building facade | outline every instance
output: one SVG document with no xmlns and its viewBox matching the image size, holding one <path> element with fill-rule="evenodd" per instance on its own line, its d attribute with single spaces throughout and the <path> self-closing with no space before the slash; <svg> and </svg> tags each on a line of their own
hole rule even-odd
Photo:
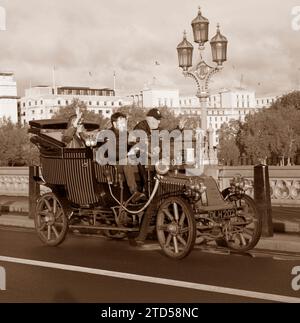
<svg viewBox="0 0 300 323">
<path fill-rule="evenodd" d="M 127 98 L 115 96 L 115 91 L 111 89 L 93 89 L 85 87 L 59 87 L 55 88 L 48 86 L 36 86 L 25 90 L 25 96 L 20 99 L 18 103 L 19 115 L 19 121 L 22 125 L 32 120 L 51 119 L 56 112 L 61 108 L 70 105 L 75 98 L 86 104 L 88 110 L 101 115 L 106 118 L 110 118 L 114 111 L 118 108 L 123 106 L 132 104 L 132 101 Z"/>
<path fill-rule="evenodd" d="M 12 122 L 16 123 L 18 122 L 18 118 L 17 101 L 18 100 L 17 93 L 17 85 L 12 72 L 0 72 L 0 118 L 10 118 Z"/>
<path fill-rule="evenodd" d="M 266 97 L 256 98 L 256 95 L 254 91 L 238 88 L 231 89 L 223 89 L 210 95 L 207 102 L 207 125 L 214 130 L 214 144 L 216 147 L 219 141 L 218 135 L 218 131 L 221 127 L 223 123 L 227 123 L 231 120 L 239 120 L 243 123 L 247 115 L 252 114 L 259 111 L 259 109 L 270 106 L 279 97 Z M 192 116 L 201 118 L 201 110 L 199 100 L 196 96 L 180 96 L 178 90 L 164 89 L 153 86 L 146 88 L 136 95 L 131 95 L 130 97 L 137 106 L 147 108 L 160 107 L 164 106 L 170 108 L 178 116 L 182 115 L 188 117 Z"/>
</svg>

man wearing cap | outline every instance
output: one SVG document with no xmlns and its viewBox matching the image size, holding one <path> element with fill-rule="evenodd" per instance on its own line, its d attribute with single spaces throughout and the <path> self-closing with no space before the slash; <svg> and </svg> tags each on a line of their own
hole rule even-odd
<svg viewBox="0 0 300 323">
<path fill-rule="evenodd" d="M 146 120 L 144 120 L 139 123 L 135 126 L 134 130 L 141 130 L 145 131 L 149 138 L 150 135 L 151 137 L 151 131 L 153 130 L 157 130 L 159 127 L 162 117 L 161 113 L 157 108 L 153 108 L 155 109 L 152 109 L 147 113 Z"/>
</svg>

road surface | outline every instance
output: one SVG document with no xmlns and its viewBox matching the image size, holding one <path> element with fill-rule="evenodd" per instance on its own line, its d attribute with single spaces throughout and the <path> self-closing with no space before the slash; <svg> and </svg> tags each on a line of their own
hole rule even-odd
<svg viewBox="0 0 300 323">
<path fill-rule="evenodd" d="M 187 303 L 232 302 L 300 302 L 300 291 L 294 291 L 290 282 L 296 277 L 292 275 L 293 268 L 300 265 L 300 256 L 255 252 L 243 255 L 233 255 L 224 251 L 202 250 L 197 247 L 186 259 L 178 261 L 165 257 L 156 244 L 149 244 L 143 247 L 133 247 L 126 241 L 115 241 L 100 237 L 92 237 L 69 235 L 66 241 L 60 247 L 52 248 L 43 245 L 33 230 L 0 228 L 0 265 L 6 270 L 6 290 L 0 290 L 0 302 L 51 302 L 136 303 Z"/>
</svg>

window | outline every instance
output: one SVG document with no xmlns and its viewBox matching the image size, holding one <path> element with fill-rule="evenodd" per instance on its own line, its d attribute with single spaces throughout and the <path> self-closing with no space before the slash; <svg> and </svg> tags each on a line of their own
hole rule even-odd
<svg viewBox="0 0 300 323">
<path fill-rule="evenodd" d="M 122 102 L 120 100 L 119 105 L 120 106 L 122 106 Z"/>
<path fill-rule="evenodd" d="M 52 108 L 51 110 L 50 108 L 50 114 L 54 113 L 53 112 Z"/>
<path fill-rule="evenodd" d="M 35 114 L 35 110 L 32 110 L 32 114 Z"/>
<path fill-rule="evenodd" d="M 29 106 L 31 106 L 31 102 L 29 100 Z"/>
<path fill-rule="evenodd" d="M 109 114 L 110 112 L 110 110 L 106 110 L 106 114 Z"/>
<path fill-rule="evenodd" d="M 104 105 L 105 106 L 107 106 L 107 102 L 105 100 Z"/>
<path fill-rule="evenodd" d="M 111 105 L 114 106 L 114 102 L 112 102 Z"/>
<path fill-rule="evenodd" d="M 40 110 L 40 114 L 43 114 L 43 110 Z"/>
<path fill-rule="evenodd" d="M 67 99 L 66 101 L 66 105 L 69 105 L 69 103 Z"/>
<path fill-rule="evenodd" d="M 61 101 L 59 99 L 58 101 L 58 105 L 61 105 Z"/>
<path fill-rule="evenodd" d="M 101 116 L 103 113 L 103 112 L 104 111 L 100 110 L 98 111 Z"/>
<path fill-rule="evenodd" d="M 96 104 L 97 104 L 98 107 L 99 105 L 99 101 L 98 100 Z"/>
<path fill-rule="evenodd" d="M 43 105 L 43 100 L 42 101 L 41 99 L 40 104 Z"/>
<path fill-rule="evenodd" d="M 36 100 L 35 103 L 36 107 L 38 104 L 38 102 Z"/>
<path fill-rule="evenodd" d="M 26 105 L 24 101 L 23 106 L 24 108 Z"/>
<path fill-rule="evenodd" d="M 92 102 L 90 100 L 89 103 L 90 107 L 92 104 Z"/>
</svg>

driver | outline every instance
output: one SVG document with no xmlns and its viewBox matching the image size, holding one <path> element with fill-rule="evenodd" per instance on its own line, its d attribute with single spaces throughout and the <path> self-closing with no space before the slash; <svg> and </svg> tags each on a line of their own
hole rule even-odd
<svg viewBox="0 0 300 323">
<path fill-rule="evenodd" d="M 138 186 L 136 182 L 135 175 L 135 167 L 131 165 L 120 165 L 120 166 L 124 173 L 126 180 L 128 186 L 132 195 L 132 202 L 135 203 L 141 200 L 145 200 L 146 196 L 141 192 L 138 190 Z M 116 155 L 116 160 L 120 162 L 119 157 L 119 140 L 121 132 L 127 131 L 127 117 L 125 114 L 121 113 L 117 112 L 119 113 L 116 113 L 111 116 L 111 120 L 112 128 L 110 129 L 114 132 L 116 139 L 116 145 L 115 149 Z M 126 135 L 128 139 L 128 132 Z"/>
</svg>

